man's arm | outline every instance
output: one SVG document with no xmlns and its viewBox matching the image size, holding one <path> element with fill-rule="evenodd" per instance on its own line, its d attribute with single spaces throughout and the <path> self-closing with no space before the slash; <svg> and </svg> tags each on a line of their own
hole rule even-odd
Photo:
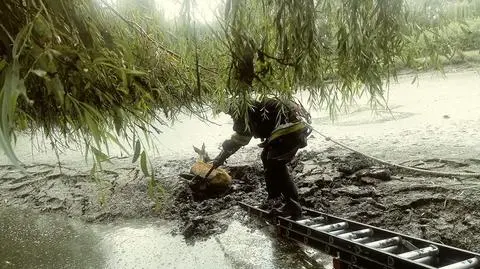
<svg viewBox="0 0 480 269">
<path fill-rule="evenodd" d="M 215 158 L 213 163 L 214 167 L 218 167 L 224 163 L 228 158 L 236 152 L 242 147 L 248 145 L 252 137 L 253 136 L 247 135 L 242 135 L 238 133 L 234 133 L 231 137 L 230 139 L 225 140 L 222 144 L 222 149 L 223 149 L 219 155 Z"/>
</svg>

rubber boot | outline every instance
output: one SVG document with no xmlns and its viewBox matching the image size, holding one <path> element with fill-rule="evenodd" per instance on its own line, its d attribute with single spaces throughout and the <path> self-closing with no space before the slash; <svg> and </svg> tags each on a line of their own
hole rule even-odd
<svg viewBox="0 0 480 269">
<path fill-rule="evenodd" d="M 274 208 L 273 210 L 272 208 L 271 214 L 284 217 L 289 217 L 293 220 L 297 220 L 301 218 L 302 216 L 302 209 L 300 204 L 296 201 L 290 198 L 289 198 L 284 206 L 283 206 L 279 209 Z"/>
<path fill-rule="evenodd" d="M 282 204 L 282 198 L 280 195 L 279 197 L 271 198 L 267 198 L 259 207 L 259 209 L 265 210 L 269 210 L 280 207 Z"/>
</svg>

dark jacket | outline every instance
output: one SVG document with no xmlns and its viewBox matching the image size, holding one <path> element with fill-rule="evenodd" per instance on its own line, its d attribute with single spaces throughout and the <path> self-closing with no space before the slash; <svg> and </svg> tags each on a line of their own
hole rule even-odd
<svg viewBox="0 0 480 269">
<path fill-rule="evenodd" d="M 281 112 L 281 105 L 278 100 L 271 99 L 267 99 L 263 101 L 256 101 L 248 112 L 248 129 L 243 118 L 237 119 L 233 118 L 234 125 L 233 126 L 233 130 L 240 135 L 248 136 L 252 136 L 256 138 L 266 139 L 270 137 L 275 128 L 279 125 L 298 121 L 302 120 L 295 111 L 294 105 L 286 106 L 285 111 Z"/>
<path fill-rule="evenodd" d="M 222 145 L 224 152 L 224 157 L 229 158 L 227 157 L 236 152 L 240 148 L 248 144 L 252 137 L 261 138 L 263 143 L 259 145 L 273 152 L 269 155 L 281 156 L 286 153 L 295 152 L 297 150 L 306 146 L 306 138 L 309 133 L 309 128 L 305 125 L 299 112 L 299 107 L 294 103 L 283 106 L 283 111 L 279 101 L 272 99 L 267 99 L 263 101 L 256 101 L 248 112 L 248 121 L 247 125 L 244 118 L 235 118 L 232 116 L 234 124 L 233 129 L 235 132 L 230 139 L 224 141 Z M 287 127 L 282 129 L 283 125 Z"/>
</svg>

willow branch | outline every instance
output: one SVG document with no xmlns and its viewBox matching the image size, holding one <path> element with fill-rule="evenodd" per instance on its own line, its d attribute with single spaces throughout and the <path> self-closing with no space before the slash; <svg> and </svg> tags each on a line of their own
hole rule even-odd
<svg viewBox="0 0 480 269">
<path fill-rule="evenodd" d="M 148 34 L 142 27 L 135 22 L 130 20 L 129 20 L 122 15 L 114 8 L 104 0 L 100 1 L 106 6 L 117 16 L 135 30 L 145 37 L 159 48 L 163 50 L 178 60 L 182 60 L 183 59 L 180 55 L 173 51 L 169 49 L 159 42 L 155 40 L 150 36 Z M 210 68 L 205 67 L 199 64 L 197 66 L 212 73 L 217 74 L 219 74 L 218 73 Z"/>
</svg>

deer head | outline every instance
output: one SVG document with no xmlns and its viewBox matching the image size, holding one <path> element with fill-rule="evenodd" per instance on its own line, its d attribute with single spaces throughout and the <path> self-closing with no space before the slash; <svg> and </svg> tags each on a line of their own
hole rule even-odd
<svg viewBox="0 0 480 269">
<path fill-rule="evenodd" d="M 199 161 L 208 162 L 210 162 L 212 160 L 208 155 L 208 154 L 205 149 L 205 145 L 203 142 L 201 149 L 197 148 L 198 147 L 193 146 L 195 152 L 199 155 L 198 158 Z"/>
</svg>

